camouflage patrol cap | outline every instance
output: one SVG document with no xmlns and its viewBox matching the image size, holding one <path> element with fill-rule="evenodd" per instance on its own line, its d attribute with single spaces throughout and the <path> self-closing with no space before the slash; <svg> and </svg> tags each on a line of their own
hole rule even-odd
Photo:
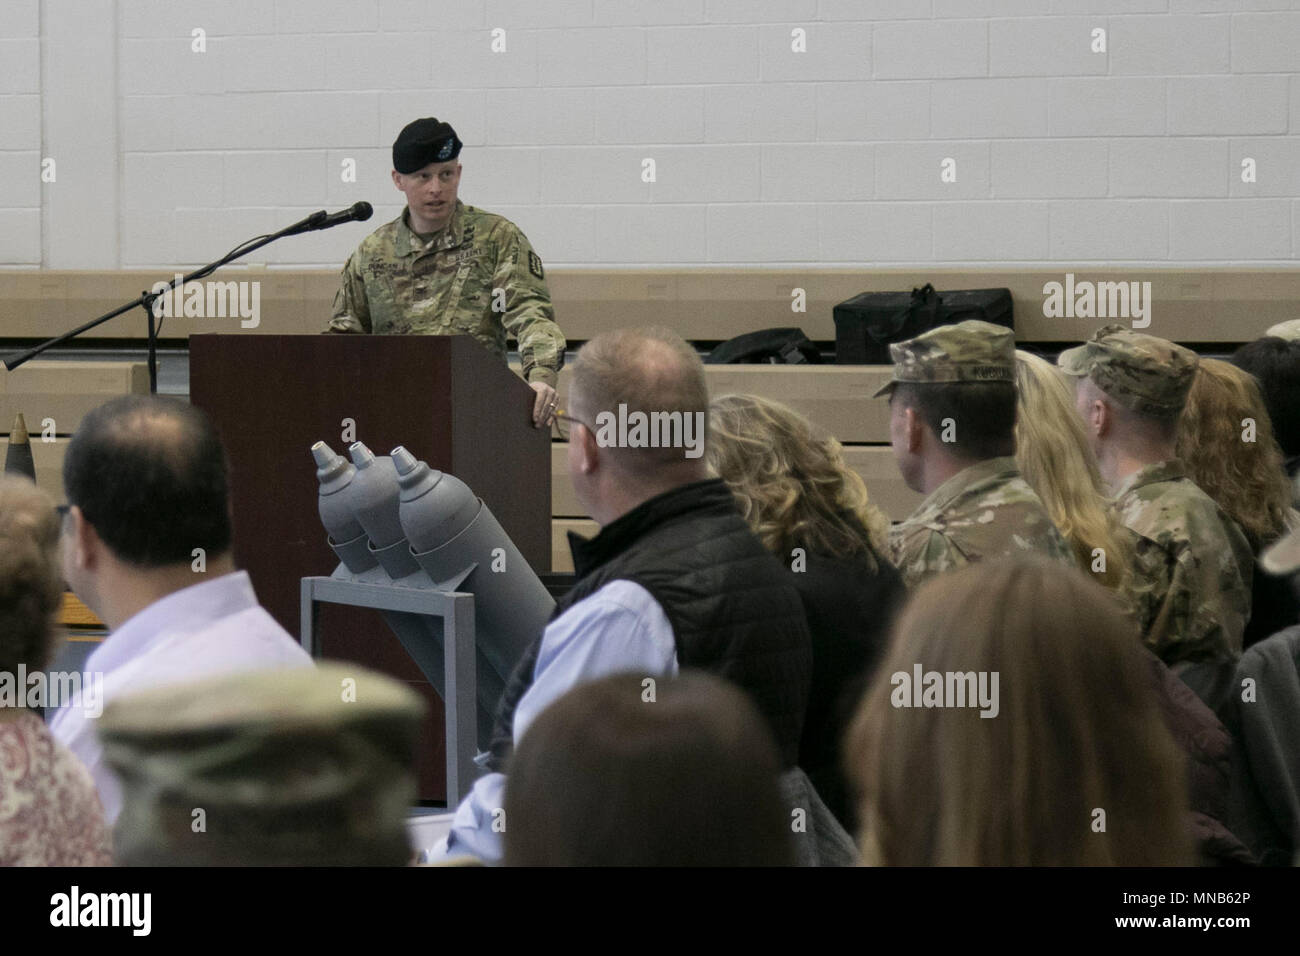
<svg viewBox="0 0 1300 956">
<path fill-rule="evenodd" d="M 1058 359 L 1058 366 L 1068 375 L 1090 378 L 1101 390 L 1125 407 L 1143 414 L 1163 416 L 1181 411 L 1191 387 L 1199 360 L 1194 352 L 1168 340 L 1133 331 L 1121 325 L 1109 325 L 1100 329 L 1083 345 L 1062 352 Z"/>
<path fill-rule="evenodd" d="M 423 703 L 416 694 L 395 681 L 353 665 L 327 663 L 320 666 L 251 671 L 156 689 L 110 701 L 98 723 L 106 760 L 121 780 L 123 801 L 115 832 L 115 854 L 123 865 L 404 865 L 411 857 L 405 817 L 415 799 L 414 750 Z"/>
<path fill-rule="evenodd" d="M 450 125 L 431 117 L 415 120 L 404 127 L 393 144 L 392 155 L 394 168 L 398 173 L 407 174 L 414 173 L 432 163 L 449 161 L 457 158 L 463 145 Z"/>
<path fill-rule="evenodd" d="M 876 391 L 873 398 L 889 393 L 900 383 L 1015 382 L 1015 335 L 1009 328 L 977 320 L 968 320 L 956 324 L 939 326 L 909 340 L 890 345 L 890 353 L 894 363 L 892 380 Z"/>
<path fill-rule="evenodd" d="M 1292 341 L 1300 341 L 1300 319 L 1293 319 L 1272 325 L 1265 333 L 1266 336 L 1276 337 Z"/>
</svg>

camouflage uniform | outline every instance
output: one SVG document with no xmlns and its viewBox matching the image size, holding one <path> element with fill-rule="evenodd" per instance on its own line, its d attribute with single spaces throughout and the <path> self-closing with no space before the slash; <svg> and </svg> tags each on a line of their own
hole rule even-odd
<svg viewBox="0 0 1300 956">
<path fill-rule="evenodd" d="M 314 668 L 246 672 L 150 690 L 110 701 L 98 723 L 106 758 L 123 783 L 123 807 L 115 831 L 115 856 L 122 865 L 404 865 L 412 859 L 406 817 L 416 797 L 414 754 L 424 703 L 406 686 L 352 664 L 324 663 Z"/>
<path fill-rule="evenodd" d="M 913 587 L 927 577 L 988 558 L 1013 554 L 1019 551 L 1036 551 L 1075 567 L 1074 553 L 1048 516 L 1040 499 L 1019 473 L 1014 457 L 999 457 L 970 466 L 940 485 L 907 519 L 891 530 L 890 542 L 894 560 L 908 585 Z"/>
<path fill-rule="evenodd" d="M 1133 539 L 1135 554 L 1132 594 L 1146 643 L 1167 663 L 1231 660 L 1241 653 L 1243 632 L 1250 615 L 1252 551 L 1241 529 L 1218 508 L 1217 504 L 1188 477 L 1181 461 L 1170 460 L 1142 468 L 1124 481 L 1116 493 L 1114 506 Z"/>
<path fill-rule="evenodd" d="M 327 331 L 388 334 L 470 334 L 504 360 L 507 334 L 518 340 L 525 379 L 555 386 L 567 343 L 555 321 L 542 263 L 521 230 L 507 219 L 458 202 L 447 227 L 426 243 L 409 228 L 408 210 L 364 239 L 345 264 Z M 504 290 L 504 311 L 494 311 L 495 289 Z"/>
<path fill-rule="evenodd" d="M 909 517 L 890 531 L 891 554 L 909 587 L 928 577 L 983 559 L 1034 550 L 1074 567 L 1073 551 L 1048 516 L 1040 499 L 1019 473 L 1014 457 L 997 457 L 967 467 L 935 489 Z M 968 321 L 940 327 L 890 347 L 894 365 L 893 379 L 875 393 L 889 394 L 897 383 L 1015 382 L 1014 334 L 1008 329 L 980 321 Z"/>
<path fill-rule="evenodd" d="M 1189 478 L 1179 460 L 1153 462 L 1128 476 L 1115 491 L 1113 506 L 1134 540 L 1135 560 L 1130 587 L 1146 644 L 1168 664 L 1230 661 L 1241 652 L 1243 630 L 1250 614 L 1254 557 L 1243 531 Z M 1112 401 L 1139 414 L 1168 418 L 1182 411 L 1199 362 L 1195 353 L 1172 342 L 1114 325 L 1101 328 L 1085 345 L 1062 352 L 1057 364 L 1069 375 L 1090 378 Z"/>
</svg>

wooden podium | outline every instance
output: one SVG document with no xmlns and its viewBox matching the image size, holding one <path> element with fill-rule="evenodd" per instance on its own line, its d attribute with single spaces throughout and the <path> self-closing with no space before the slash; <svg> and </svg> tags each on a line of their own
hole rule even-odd
<svg viewBox="0 0 1300 956">
<path fill-rule="evenodd" d="M 461 478 L 487 505 L 536 572 L 550 571 L 551 533 L 550 433 L 532 426 L 533 391 L 501 361 L 468 336 L 252 335 L 235 333 L 190 336 L 190 399 L 212 418 L 229 455 L 235 562 L 249 573 L 261 604 L 292 634 L 299 634 L 299 580 L 305 576 L 330 574 L 337 563 L 317 513 L 318 486 L 310 447 L 320 439 L 346 458 L 350 434 L 381 456 L 401 444 L 431 467 Z M 352 660 L 415 685 L 432 705 L 421 752 L 421 797 L 441 800 L 444 755 L 440 701 L 377 612 L 336 606 L 323 609 L 318 623 L 325 656 Z"/>
</svg>

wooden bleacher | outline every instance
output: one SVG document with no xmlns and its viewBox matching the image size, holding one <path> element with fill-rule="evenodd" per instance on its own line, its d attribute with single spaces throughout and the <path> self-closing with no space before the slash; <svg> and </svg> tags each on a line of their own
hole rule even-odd
<svg viewBox="0 0 1300 956">
<path fill-rule="evenodd" d="M 548 278 L 562 328 L 573 344 L 584 342 L 608 327 L 667 324 L 695 343 L 712 343 L 760 328 L 799 325 L 814 341 L 833 342 L 832 307 L 858 292 L 906 289 L 930 281 L 938 288 L 1010 287 L 1020 344 L 1055 344 L 1083 340 L 1104 320 L 1047 318 L 1042 315 L 1043 284 L 1062 280 L 1066 269 L 856 270 L 708 269 L 692 270 L 549 270 Z M 711 393 L 752 392 L 789 404 L 844 442 L 848 462 L 863 475 L 874 501 L 894 519 L 903 518 L 919 500 L 899 479 L 889 447 L 886 403 L 869 397 L 890 372 L 885 366 L 716 366 L 707 368 Z M 1152 282 L 1152 333 L 1225 350 L 1259 335 L 1272 324 L 1300 316 L 1300 269 L 1073 269 L 1078 279 Z M 23 411 L 31 436 L 39 483 L 62 503 L 61 464 L 68 439 L 86 410 L 117 394 L 148 391 L 143 362 L 65 362 L 40 359 L 12 373 L 0 372 L 0 427 L 6 435 L 17 411 Z M 33 342 L 110 310 L 169 274 L 165 270 L 98 272 L 0 271 L 0 343 Z M 316 333 L 324 326 L 337 284 L 337 270 L 225 269 L 213 279 L 261 281 L 261 322 L 245 333 Z M 565 531 L 592 533 L 596 525 L 583 515 L 566 478 L 564 443 L 554 442 L 552 461 L 553 558 L 555 570 L 571 569 Z M 239 330 L 239 319 L 167 318 L 162 331 L 164 343 L 182 346 L 190 333 Z M 107 339 L 142 347 L 145 323 L 140 315 L 125 315 L 90 332 L 83 345 Z M 791 312 L 791 293 L 796 287 L 806 290 L 806 313 Z M 54 418 L 56 440 L 41 442 L 41 421 Z M 561 404 L 565 407 L 568 374 L 561 373 Z"/>
<path fill-rule="evenodd" d="M 1300 268 L 1077 268 L 877 269 L 755 269 L 710 267 L 699 269 L 549 269 L 548 281 L 562 328 L 572 342 L 583 342 L 606 328 L 653 324 L 669 324 L 691 342 L 717 342 L 760 328 L 798 325 L 815 341 L 834 340 L 832 306 L 860 292 L 910 289 L 930 281 L 938 289 L 1006 287 L 1013 293 L 1018 338 L 1023 342 L 1066 342 L 1086 338 L 1101 320 L 1047 318 L 1042 314 L 1043 286 L 1072 270 L 1078 279 L 1151 281 L 1154 305 L 1151 332 L 1188 343 L 1235 343 L 1252 339 L 1277 322 L 1296 317 L 1300 300 Z M 38 341 L 115 308 L 175 270 L 82 271 L 36 270 L 0 272 L 0 339 Z M 338 270 L 231 267 L 214 274 L 213 281 L 258 280 L 261 284 L 261 322 L 248 334 L 317 332 L 324 328 L 338 283 Z M 184 340 L 193 332 L 239 330 L 239 319 L 176 318 L 166 319 L 161 335 L 168 341 Z M 90 331 L 82 341 L 109 339 L 143 341 L 146 329 L 139 310 Z M 791 313 L 792 289 L 806 291 L 806 313 Z"/>
</svg>

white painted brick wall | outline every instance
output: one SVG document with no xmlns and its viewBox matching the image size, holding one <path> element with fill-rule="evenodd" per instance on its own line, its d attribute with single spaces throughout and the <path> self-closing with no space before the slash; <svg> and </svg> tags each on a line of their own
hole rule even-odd
<svg viewBox="0 0 1300 956">
<path fill-rule="evenodd" d="M 1105 18 L 1087 17 L 1029 17 L 1018 19 L 994 19 L 989 26 L 990 73 L 1003 76 L 1050 76 L 1104 74 L 1107 66 L 1106 57 L 1092 52 L 1092 30 L 1107 26 Z"/>
<path fill-rule="evenodd" d="M 1285 133 L 1288 125 L 1287 108 L 1288 93 L 1286 76 L 1240 76 L 1177 78 L 1168 80 L 1168 133 L 1175 135 L 1211 135 Z M 1300 65 L 1300 46 L 1296 53 Z"/>
<path fill-rule="evenodd" d="M 1037 259 L 1049 241 L 1049 205 L 1045 203 L 1009 202 L 999 204 L 948 202 L 935 205 L 933 220 L 935 254 L 938 259 L 957 261 L 1024 261 Z"/>
<path fill-rule="evenodd" d="M 1176 197 L 1214 197 L 1227 195 L 1229 172 L 1229 140 L 1169 138 L 1165 139 L 1131 139 L 1117 140 L 1111 144 L 1109 168 L 1112 195 L 1137 198 L 1153 196 Z"/>
<path fill-rule="evenodd" d="M 938 137 L 1012 137 L 1019 138 L 1045 136 L 1048 132 L 1048 90 L 1043 81 L 1036 79 L 973 79 L 933 85 L 931 99 L 931 135 Z"/>
<path fill-rule="evenodd" d="M 876 148 L 876 197 L 887 200 L 906 199 L 929 199 L 940 200 L 989 198 L 989 143 L 927 142 L 879 144 Z M 945 181 L 940 177 L 944 170 L 944 161 L 949 159 L 954 181 Z"/>
<path fill-rule="evenodd" d="M 41 112 L 39 92 L 41 84 L 39 25 L 39 4 L 34 0 L 17 0 L 6 8 L 6 15 L 0 22 L 0 133 L 0 265 L 38 265 L 42 258 Z"/>
<path fill-rule="evenodd" d="M 1230 18 L 1214 16 L 1142 16 L 1117 19 L 1108 37 L 1111 68 L 1114 74 L 1139 74 L 1196 75 L 1228 72 L 1229 67 L 1230 35 Z"/>
<path fill-rule="evenodd" d="M 0 36 L 0 267 L 114 268 L 195 265 L 260 232 L 365 198 L 377 207 L 374 220 L 280 243 L 254 254 L 253 262 L 337 266 L 365 232 L 401 211 L 390 177 L 390 142 L 410 119 L 433 114 L 453 122 L 465 143 L 462 198 L 519 221 L 549 265 L 692 265 L 1050 263 L 1291 263 L 1300 249 L 1300 0 L 595 0 L 118 0 L 6 0 Z M 58 159 L 58 182 L 39 182 L 43 155 Z M 939 181 L 943 157 L 957 160 L 957 182 Z M 1241 182 L 1241 160 L 1256 160 L 1256 182 Z M 657 163 L 657 182 L 641 182 L 641 160 Z M 1107 53 L 1090 50 L 1095 28 L 1106 30 Z M 194 29 L 206 31 L 206 53 L 191 50 Z M 356 160 L 356 183 L 339 177 L 346 159 Z M 807 53 L 791 51 L 795 30 L 805 31 Z M 505 31 L 506 52 L 491 51 L 496 29 Z"/>
<path fill-rule="evenodd" d="M 1058 140 L 1009 140 L 992 142 L 991 159 L 991 195 L 995 198 L 1050 198 L 1103 197 L 1107 195 L 1108 143 L 1104 140 L 1082 139 L 1062 139 Z"/>
<path fill-rule="evenodd" d="M 1176 202 L 1171 205 L 1171 256 L 1176 259 L 1279 259 L 1291 255 L 1291 216 L 1288 201 L 1271 199 L 1234 199 L 1199 203 Z"/>
<path fill-rule="evenodd" d="M 862 262 L 929 262 L 933 255 L 932 230 L 932 204 L 916 202 L 911 203 L 878 202 L 874 203 L 839 203 L 822 205 L 818 209 L 820 258 L 826 261 L 847 263 Z"/>
<path fill-rule="evenodd" d="M 1140 261 L 1165 259 L 1168 253 L 1169 209 L 1167 203 L 1147 200 L 1129 201 L 1099 201 L 1053 202 L 1050 207 L 1051 229 L 1051 258 L 1057 261 L 1130 259 Z"/>
</svg>

